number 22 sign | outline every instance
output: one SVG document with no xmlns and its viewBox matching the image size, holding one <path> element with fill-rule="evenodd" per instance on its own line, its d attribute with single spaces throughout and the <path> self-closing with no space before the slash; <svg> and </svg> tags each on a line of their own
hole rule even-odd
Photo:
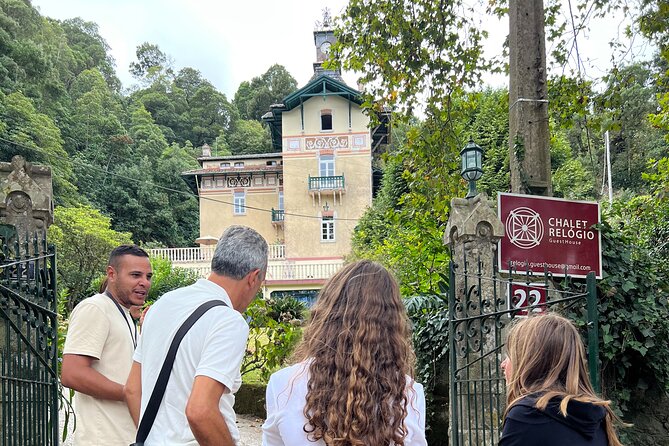
<svg viewBox="0 0 669 446">
<path fill-rule="evenodd" d="M 516 310 L 511 314 L 516 317 L 525 317 L 532 313 L 541 313 L 545 311 L 547 299 L 547 288 L 545 283 L 531 283 L 527 284 L 515 283 L 509 284 L 509 290 L 507 302 L 509 310 Z"/>
</svg>

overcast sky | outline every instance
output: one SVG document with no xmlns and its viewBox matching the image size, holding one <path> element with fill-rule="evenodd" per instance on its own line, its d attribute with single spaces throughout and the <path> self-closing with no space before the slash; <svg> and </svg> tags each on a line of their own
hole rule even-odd
<svg viewBox="0 0 669 446">
<path fill-rule="evenodd" d="M 274 63 L 282 64 L 297 80 L 300 87 L 313 75 L 312 63 L 317 59 L 313 39 L 314 22 L 322 18 L 322 9 L 328 7 L 334 17 L 344 10 L 347 0 L 153 0 L 32 0 L 43 15 L 60 20 L 77 17 L 98 23 L 101 36 L 109 43 L 117 68 L 117 72 L 124 86 L 128 87 L 134 82 L 128 71 L 129 64 L 135 60 L 135 48 L 143 42 L 155 43 L 174 60 L 175 68 L 190 67 L 200 70 L 204 76 L 231 99 L 241 82 L 262 74 Z M 607 23 L 595 23 L 593 30 L 579 40 L 582 59 L 591 59 L 587 69 L 592 77 L 600 77 L 609 65 L 611 52 L 606 42 L 619 30 L 610 19 Z M 508 22 L 488 19 L 482 25 L 491 33 L 487 50 L 488 55 L 500 54 L 507 32 Z M 497 87 L 507 85 L 506 77 L 486 78 L 488 83 Z M 352 74 L 345 74 L 347 84 L 356 87 L 356 77 Z"/>
</svg>

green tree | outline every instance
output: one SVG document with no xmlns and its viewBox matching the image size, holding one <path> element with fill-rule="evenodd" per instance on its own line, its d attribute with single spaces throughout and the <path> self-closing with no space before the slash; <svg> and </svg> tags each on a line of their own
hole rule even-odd
<svg viewBox="0 0 669 446">
<path fill-rule="evenodd" d="M 270 105 L 281 102 L 284 98 L 297 89 L 297 82 L 287 70 L 282 65 L 276 64 L 270 67 L 262 76 L 255 77 L 250 81 L 245 81 L 241 83 L 235 95 L 233 103 L 239 111 L 240 118 L 246 120 L 255 120 L 260 121 L 261 117 L 270 110 Z"/>
<path fill-rule="evenodd" d="M 73 183 L 72 165 L 62 147 L 61 132 L 50 117 L 37 111 L 31 100 L 18 92 L 6 95 L 0 91 L 0 158 L 7 160 L 18 154 L 24 156 L 28 161 L 52 165 L 54 180 L 54 191 L 57 203 L 72 203 L 78 201 Z"/>
<path fill-rule="evenodd" d="M 58 257 L 58 281 L 67 291 L 67 300 L 64 307 L 67 315 L 79 301 L 95 290 L 89 288 L 94 279 L 104 273 L 109 253 L 118 245 L 132 242 L 130 233 L 117 232 L 112 229 L 110 219 L 101 214 L 99 210 L 89 206 L 68 207 L 60 206 L 54 210 L 54 223 L 49 227 L 48 234 L 49 240 L 55 244 Z"/>
<path fill-rule="evenodd" d="M 129 68 L 131 74 L 137 79 L 144 82 L 149 82 L 157 76 L 161 74 L 166 74 L 170 77 L 173 73 L 172 66 L 173 64 L 171 58 L 161 50 L 158 45 L 145 42 L 137 47 L 136 52 L 137 61 L 130 63 Z"/>
<path fill-rule="evenodd" d="M 232 153 L 236 155 L 245 154 L 267 153 L 271 151 L 271 144 L 268 131 L 264 128 L 260 122 L 252 120 L 239 120 L 236 124 L 235 130 L 227 135 L 227 142 Z"/>
</svg>

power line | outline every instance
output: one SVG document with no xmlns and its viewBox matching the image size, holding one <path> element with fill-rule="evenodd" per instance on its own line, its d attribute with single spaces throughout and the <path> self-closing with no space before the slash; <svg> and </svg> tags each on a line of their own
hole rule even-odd
<svg viewBox="0 0 669 446">
<path fill-rule="evenodd" d="M 52 158 L 57 158 L 72 162 L 75 162 L 84 167 L 90 168 L 111 176 L 150 186 L 156 188 L 186 196 L 189 198 L 196 198 L 192 193 L 156 184 L 146 180 L 142 180 L 115 173 L 76 158 L 71 159 L 46 152 L 41 148 L 37 147 L 32 147 L 10 140 L 0 137 L 0 140 L 13 145 L 41 153 Z M 226 201 L 200 195 L 199 199 L 235 207 L 235 204 Z M 288 215 L 294 217 L 320 220 L 321 217 L 310 215 L 287 212 L 284 211 L 284 216 Z M 259 207 L 244 205 L 243 208 L 264 212 L 271 213 L 272 209 L 261 208 Z M 347 218 L 340 218 L 334 217 L 334 221 L 359 221 L 359 219 Z"/>
</svg>

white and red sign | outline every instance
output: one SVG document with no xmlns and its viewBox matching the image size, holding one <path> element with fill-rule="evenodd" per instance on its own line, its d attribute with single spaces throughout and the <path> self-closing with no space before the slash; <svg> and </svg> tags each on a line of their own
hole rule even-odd
<svg viewBox="0 0 669 446">
<path fill-rule="evenodd" d="M 547 299 L 547 288 L 545 283 L 509 283 L 508 296 L 508 310 L 516 310 L 513 315 L 516 317 L 523 317 L 527 316 L 531 313 L 541 313 L 545 311 Z"/>
<path fill-rule="evenodd" d="M 595 202 L 575 201 L 539 196 L 498 193 L 498 214 L 505 227 L 505 236 L 501 239 L 498 250 L 500 271 L 508 273 L 510 269 L 523 272 L 528 270 L 539 273 L 549 272 L 556 276 L 586 277 L 589 272 L 595 272 L 597 278 L 601 278 L 602 270 L 600 232 L 593 227 L 600 222 L 600 213 L 599 204 Z"/>
</svg>

